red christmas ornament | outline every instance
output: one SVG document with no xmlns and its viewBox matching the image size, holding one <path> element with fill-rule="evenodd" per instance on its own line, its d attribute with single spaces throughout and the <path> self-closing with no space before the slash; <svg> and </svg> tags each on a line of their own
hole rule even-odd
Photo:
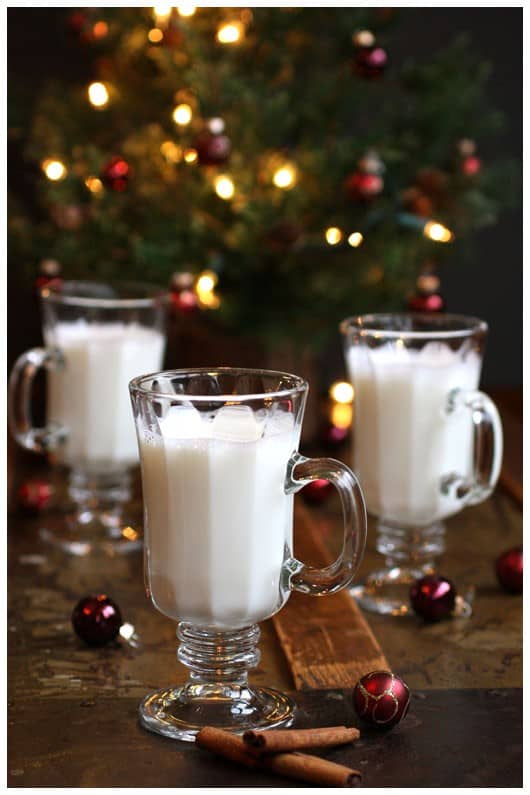
<svg viewBox="0 0 530 795">
<path fill-rule="evenodd" d="M 382 76 L 388 64 L 388 56 L 385 50 L 379 46 L 363 47 L 358 49 L 354 57 L 354 70 L 357 74 L 366 79 L 376 79 Z"/>
<path fill-rule="evenodd" d="M 462 161 L 461 166 L 461 170 L 464 175 L 469 176 L 474 176 L 478 174 L 481 170 L 482 166 L 480 159 L 475 156 L 468 156 Z"/>
<path fill-rule="evenodd" d="M 54 492 L 52 485 L 45 481 L 35 479 L 27 481 L 20 486 L 17 493 L 17 500 L 19 507 L 26 512 L 35 514 L 47 508 L 51 503 Z"/>
<path fill-rule="evenodd" d="M 408 687 L 401 678 L 387 671 L 374 671 L 363 676 L 356 685 L 353 692 L 353 699 L 354 707 L 359 717 L 371 726 L 382 729 L 389 729 L 398 724 L 407 713 L 410 702 L 410 692 Z"/>
<path fill-rule="evenodd" d="M 193 312 L 198 308 L 199 304 L 198 297 L 193 288 L 195 279 L 192 273 L 186 272 L 175 272 L 170 281 L 170 299 L 175 313 L 181 314 L 185 314 Z"/>
<path fill-rule="evenodd" d="M 321 440 L 324 445 L 328 447 L 337 447 L 343 444 L 349 437 L 349 427 L 339 427 L 330 423 L 324 427 Z"/>
<path fill-rule="evenodd" d="M 437 276 L 430 274 L 426 274 L 419 277 L 417 281 L 417 292 L 409 298 L 408 305 L 408 309 L 413 312 L 434 313 L 443 312 L 445 309 L 445 301 L 442 296 L 437 293 L 440 283 Z"/>
<path fill-rule="evenodd" d="M 127 189 L 131 171 L 130 167 L 126 160 L 119 156 L 115 156 L 105 166 L 101 175 L 102 182 L 110 189 L 116 192 L 122 192 Z"/>
<path fill-rule="evenodd" d="M 309 504 L 321 504 L 329 497 L 332 492 L 334 487 L 332 485 L 328 480 L 322 479 L 316 479 L 311 481 L 302 489 L 301 494 L 305 502 Z"/>
<path fill-rule="evenodd" d="M 350 198 L 356 201 L 369 201 L 373 199 L 382 192 L 384 185 L 383 179 L 379 174 L 355 172 L 347 178 L 345 182 L 345 189 Z"/>
<path fill-rule="evenodd" d="M 453 583 L 445 577 L 436 575 L 427 575 L 416 581 L 410 589 L 410 600 L 415 613 L 427 621 L 434 622 L 449 617 L 455 606 L 456 592 Z"/>
<path fill-rule="evenodd" d="M 40 294 L 40 290 L 52 282 L 56 285 L 60 284 L 62 280 L 60 279 L 61 267 L 60 263 L 53 259 L 43 259 L 39 265 L 39 274 L 36 279 L 34 284 L 36 292 Z"/>
<path fill-rule="evenodd" d="M 114 639 L 118 634 L 123 621 L 117 604 L 104 594 L 85 597 L 80 600 L 72 612 L 72 625 L 77 635 L 90 646 L 102 646 Z"/>
<path fill-rule="evenodd" d="M 504 590 L 510 593 L 515 593 L 519 594 L 523 592 L 523 548 L 520 546 L 506 551 L 498 557 L 495 563 L 495 570 L 499 583 Z"/>
<path fill-rule="evenodd" d="M 197 152 L 199 165 L 223 165 L 229 158 L 231 150 L 231 143 L 229 138 L 222 134 L 214 134 L 206 129 L 197 136 L 193 145 Z"/>
</svg>

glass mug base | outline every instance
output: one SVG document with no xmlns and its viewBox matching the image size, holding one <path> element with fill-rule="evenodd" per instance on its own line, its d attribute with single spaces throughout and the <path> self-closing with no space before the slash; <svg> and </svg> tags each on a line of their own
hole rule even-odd
<svg viewBox="0 0 530 795">
<path fill-rule="evenodd" d="M 364 610 L 382 615 L 405 616 L 413 613 L 409 595 L 411 585 L 419 578 L 434 572 L 433 564 L 427 564 L 423 566 L 411 568 L 398 566 L 388 569 L 384 569 L 373 572 L 361 583 L 350 589 L 350 593 Z"/>
<path fill-rule="evenodd" d="M 56 525 L 43 526 L 38 530 L 41 540 L 65 553 L 81 557 L 89 555 L 100 554 L 110 557 L 140 551 L 143 546 L 143 535 L 136 525 L 127 524 L 127 520 L 123 519 L 118 527 L 110 528 L 96 516 L 91 516 L 87 523 L 80 523 L 78 515 L 74 517 L 66 517 Z"/>
<path fill-rule="evenodd" d="M 193 742 L 197 733 L 205 726 L 211 726 L 238 733 L 251 729 L 264 729 L 288 726 L 292 721 L 295 710 L 295 702 L 283 693 L 271 688 L 253 687 L 241 687 L 225 685 L 188 685 L 177 688 L 166 688 L 151 693 L 143 700 L 139 708 L 140 725 L 151 731 L 175 739 Z"/>
</svg>

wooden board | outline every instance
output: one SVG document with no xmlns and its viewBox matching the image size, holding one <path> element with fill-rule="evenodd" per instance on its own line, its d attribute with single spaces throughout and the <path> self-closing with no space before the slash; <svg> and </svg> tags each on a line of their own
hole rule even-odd
<svg viewBox="0 0 530 795">
<path fill-rule="evenodd" d="M 305 594 L 293 593 L 284 608 L 272 618 L 280 642 L 289 664 L 295 685 L 298 690 L 337 687 L 353 687 L 362 675 L 373 670 L 390 668 L 388 663 L 366 620 L 347 590 L 324 597 L 312 597 Z M 305 562 L 310 561 L 331 562 L 331 555 L 321 538 L 318 525 L 312 519 L 309 511 L 298 505 L 296 511 L 298 523 L 304 530 L 296 535 L 295 556 Z"/>
</svg>

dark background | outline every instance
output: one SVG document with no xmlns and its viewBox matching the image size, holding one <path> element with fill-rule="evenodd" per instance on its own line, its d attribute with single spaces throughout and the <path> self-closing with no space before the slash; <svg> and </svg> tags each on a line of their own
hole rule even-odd
<svg viewBox="0 0 530 795">
<path fill-rule="evenodd" d="M 449 311 L 479 316 L 490 324 L 490 333 L 482 381 L 486 387 L 519 386 L 522 382 L 522 216 L 520 208 L 501 212 L 497 225 L 480 231 L 474 261 L 463 264 L 455 259 L 441 271 L 442 287 Z M 391 58 L 398 61 L 411 55 L 427 60 L 432 52 L 446 45 L 459 33 L 467 33 L 475 51 L 494 66 L 488 93 L 491 103 L 505 113 L 507 120 L 506 131 L 495 140 L 480 144 L 480 153 L 485 162 L 497 153 L 522 159 L 522 46 L 523 18 L 521 8 L 414 8 L 397 10 L 403 19 L 392 34 Z M 21 157 L 24 130 L 31 115 L 32 104 L 43 82 L 54 77 L 82 80 L 90 77 L 88 55 L 65 30 L 65 18 L 70 8 L 8 8 L 8 105 L 12 98 L 23 111 L 9 121 L 22 131 L 22 136 L 8 138 L 8 178 L 12 191 L 31 199 L 31 176 Z M 30 288 L 24 293 L 14 276 L 17 262 L 8 262 L 8 365 L 27 347 L 40 343 L 38 314 L 27 307 Z"/>
</svg>

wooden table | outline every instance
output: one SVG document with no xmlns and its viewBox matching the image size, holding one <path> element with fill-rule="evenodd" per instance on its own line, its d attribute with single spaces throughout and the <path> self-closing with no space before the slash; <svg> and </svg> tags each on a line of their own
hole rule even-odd
<svg viewBox="0 0 530 795">
<path fill-rule="evenodd" d="M 42 517 L 28 518 L 13 510 L 9 520 L 8 711 L 8 785 L 16 787 L 47 786 L 136 787 L 253 786 L 292 787 L 299 783 L 241 769 L 192 746 L 149 734 L 137 725 L 137 703 L 151 689 L 185 680 L 185 671 L 175 661 L 175 626 L 153 609 L 144 594 L 141 556 L 102 560 L 66 557 L 52 552 L 37 539 Z M 502 593 L 493 573 L 493 562 L 501 551 L 522 541 L 522 519 L 519 505 L 499 488 L 494 497 L 448 521 L 448 550 L 439 570 L 454 580 L 459 590 L 470 583 L 477 587 L 473 617 L 426 625 L 414 617 L 399 619 L 364 614 L 393 671 L 403 677 L 413 692 L 412 707 L 404 721 L 389 734 L 364 731 L 360 743 L 325 753 L 328 757 L 364 770 L 364 786 L 522 786 L 522 598 Z M 72 632 L 69 615 L 79 598 L 93 592 L 108 592 L 121 607 L 125 620 L 134 625 L 140 639 L 137 648 L 122 642 L 99 650 L 86 647 Z M 305 689 L 303 682 L 293 694 L 298 705 L 297 726 L 359 725 L 350 703 L 354 678 L 343 685 Z M 271 620 L 262 624 L 261 661 L 251 680 L 294 691 L 295 681 Z M 331 551 L 335 543 L 338 505 L 332 500 L 320 509 L 298 509 L 296 525 L 297 540 L 316 532 Z M 29 473 L 49 472 L 42 462 L 11 450 L 10 495 Z M 340 622 L 348 594 L 327 597 L 327 607 Z M 361 573 L 371 570 L 376 560 L 373 532 Z M 351 657 L 354 661 L 357 649 L 352 641 Z M 298 601 L 311 598 L 296 594 Z"/>
</svg>

